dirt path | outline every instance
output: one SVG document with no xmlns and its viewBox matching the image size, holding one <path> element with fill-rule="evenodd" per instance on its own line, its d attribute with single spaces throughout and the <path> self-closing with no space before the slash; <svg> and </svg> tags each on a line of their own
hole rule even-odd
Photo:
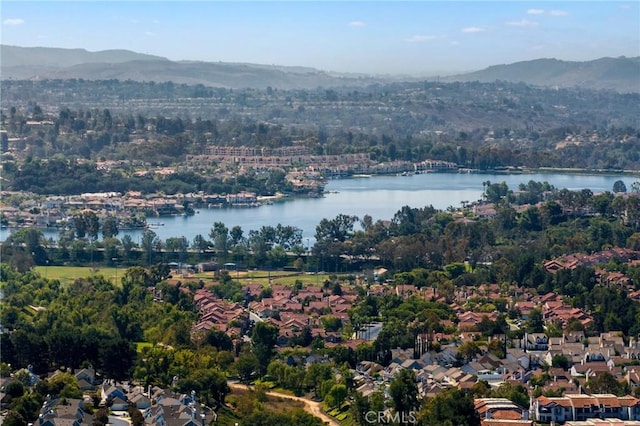
<svg viewBox="0 0 640 426">
<path fill-rule="evenodd" d="M 265 393 L 269 396 L 289 399 L 301 402 L 305 404 L 305 410 L 311 414 L 319 418 L 324 422 L 332 426 L 340 426 L 340 423 L 323 412 L 321 409 L 320 403 L 309 399 L 290 395 L 272 391 L 268 391 Z M 250 386 L 237 383 L 228 383 L 229 387 L 233 389 L 250 390 Z"/>
</svg>

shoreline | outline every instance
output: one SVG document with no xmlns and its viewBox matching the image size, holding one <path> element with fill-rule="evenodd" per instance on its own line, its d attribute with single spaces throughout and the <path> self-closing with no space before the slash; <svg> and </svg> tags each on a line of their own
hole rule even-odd
<svg viewBox="0 0 640 426">
<path fill-rule="evenodd" d="M 449 178 L 443 176 L 449 175 L 452 179 L 457 180 L 465 175 L 464 181 L 469 183 L 460 189 L 467 189 L 475 185 L 479 186 L 478 193 L 482 190 L 480 183 L 490 175 L 494 175 L 496 180 L 501 180 L 500 176 L 509 181 L 516 179 L 525 180 L 549 181 L 553 183 L 553 175 L 570 177 L 575 176 L 573 187 L 582 185 L 589 181 L 589 177 L 602 177 L 611 182 L 605 186 L 597 185 L 601 192 L 610 191 L 614 182 L 619 178 L 626 180 L 627 187 L 640 181 L 640 171 L 633 170 L 619 171 L 565 168 L 559 169 L 543 168 L 535 169 L 521 169 L 469 171 L 465 173 L 446 171 L 431 173 L 418 173 L 410 176 L 431 175 L 440 186 L 445 185 Z M 232 220 L 251 221 L 245 212 L 238 213 L 243 210 L 251 210 L 256 207 L 270 208 L 274 205 L 281 205 L 298 199 L 317 198 L 326 198 L 329 194 L 340 193 L 341 191 L 329 187 L 321 194 L 315 194 L 311 196 L 304 194 L 289 194 L 279 193 L 268 196 L 261 196 L 254 208 L 246 205 L 229 205 L 223 207 L 198 206 L 194 216 L 203 216 L 214 221 L 221 217 L 227 217 L 231 216 L 242 218 Z M 12 207 L 10 216 L 8 210 L 4 212 L 7 220 L 0 227 L 0 241 L 17 229 L 34 228 L 43 231 L 49 236 L 55 237 L 66 226 L 47 226 L 42 219 L 35 218 L 27 220 L 30 216 L 26 208 Z M 159 222 L 165 222 L 167 217 L 172 218 L 177 215 L 151 215 L 145 217 L 147 226 L 134 227 L 128 226 L 119 227 L 119 231 L 123 233 L 139 233 L 147 229 L 157 230 L 167 228 Z M 375 177 L 386 178 L 399 178 L 393 180 L 399 183 L 408 178 L 403 175 L 391 174 L 377 174 L 361 180 L 372 181 L 365 186 L 373 190 L 378 186 L 375 182 Z M 336 182 L 341 180 L 346 182 L 350 179 L 358 179 L 358 176 L 344 176 L 340 179 L 336 179 Z M 39 213 L 49 219 L 53 214 L 52 209 Z M 24 221 L 16 223 L 13 216 L 21 217 Z M 306 231 L 311 235 L 315 224 Z M 185 219 L 191 216 L 179 215 Z M 380 217 L 388 217 L 375 213 Z M 585 182 L 579 176 L 584 176 Z M 376 208 L 373 208 L 372 212 L 376 212 Z M 424 178 L 431 181 L 428 176 Z M 393 188 L 398 187 L 394 183 Z M 255 214 L 249 214 L 251 218 Z M 391 216 L 395 213 L 390 211 Z M 402 183 L 402 187 L 406 186 Z"/>
</svg>

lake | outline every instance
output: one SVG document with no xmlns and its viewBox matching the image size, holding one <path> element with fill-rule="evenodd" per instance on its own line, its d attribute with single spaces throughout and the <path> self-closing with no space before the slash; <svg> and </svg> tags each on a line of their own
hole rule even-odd
<svg viewBox="0 0 640 426">
<path fill-rule="evenodd" d="M 151 229 L 162 239 L 185 236 L 191 243 L 196 235 L 201 234 L 207 239 L 214 222 L 223 222 L 230 229 L 238 224 L 243 230 L 246 237 L 250 230 L 257 230 L 266 225 L 274 226 L 278 224 L 296 226 L 302 230 L 304 242 L 308 238 L 313 244 L 316 227 L 323 218 L 332 219 L 339 214 L 355 215 L 361 218 L 367 214 L 375 220 L 388 220 L 405 205 L 415 208 L 420 208 L 430 205 L 443 210 L 450 206 L 460 207 L 462 201 L 475 201 L 481 198 L 483 191 L 483 182 L 499 183 L 503 181 L 513 190 L 517 190 L 519 184 L 534 181 L 546 181 L 560 189 L 578 190 L 588 188 L 594 192 L 611 191 L 615 180 L 622 180 L 630 191 L 631 184 L 640 178 L 634 176 L 567 174 L 556 173 L 542 174 L 494 174 L 428 173 L 408 176 L 379 176 L 334 180 L 327 181 L 325 197 L 319 198 L 301 198 L 250 208 L 200 209 L 196 215 L 147 218 L 148 222 L 153 225 Z M 139 242 L 142 230 L 120 231 L 119 238 L 129 233 L 135 242 Z M 44 230 L 46 237 L 57 238 L 57 230 Z M 9 230 L 3 229 L 0 233 L 0 239 L 4 240 Z"/>
</svg>

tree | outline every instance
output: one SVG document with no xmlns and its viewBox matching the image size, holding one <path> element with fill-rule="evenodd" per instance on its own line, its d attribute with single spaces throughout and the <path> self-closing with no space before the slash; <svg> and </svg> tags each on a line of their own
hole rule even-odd
<svg viewBox="0 0 640 426">
<path fill-rule="evenodd" d="M 614 394 L 620 396 L 621 391 L 622 389 L 621 385 L 611 373 L 605 371 L 605 372 L 598 373 L 595 377 L 589 379 L 587 383 L 587 388 L 591 393 L 604 394 Z"/>
<path fill-rule="evenodd" d="M 528 333 L 540 333 L 544 331 L 544 324 L 541 310 L 536 308 L 535 308 L 530 311 L 528 318 L 525 322 L 525 328 Z"/>
<path fill-rule="evenodd" d="M 45 239 L 44 234 L 40 230 L 33 228 L 21 228 L 9 235 L 3 246 L 13 246 L 17 247 L 24 246 L 26 253 L 34 253 L 34 262 L 41 264 L 46 260 L 46 254 L 44 251 L 43 246 L 45 243 Z"/>
<path fill-rule="evenodd" d="M 488 343 L 488 348 L 489 352 L 501 359 L 505 358 L 506 354 L 505 353 L 505 346 L 504 342 L 500 339 L 493 339 Z"/>
<path fill-rule="evenodd" d="M 340 317 L 330 316 L 324 316 L 320 318 L 323 326 L 326 331 L 333 332 L 340 330 L 341 327 L 342 329 L 342 320 Z"/>
<path fill-rule="evenodd" d="M 444 297 L 448 302 L 452 300 L 454 296 L 455 292 L 455 285 L 452 280 L 446 279 L 447 280 L 440 281 L 437 285 L 437 291 L 438 297 Z"/>
<path fill-rule="evenodd" d="M 59 373 L 49 379 L 49 384 L 53 393 L 63 398 L 82 398 L 82 392 L 79 387 L 78 379 L 74 375 L 70 373 Z"/>
<path fill-rule="evenodd" d="M 329 364 L 319 363 L 314 363 L 309 366 L 306 370 L 305 377 L 304 381 L 305 387 L 313 389 L 316 396 L 318 395 L 321 385 L 324 381 L 329 380 L 332 376 L 332 369 Z"/>
<path fill-rule="evenodd" d="M 193 242 L 192 247 L 200 252 L 202 252 L 206 251 L 209 247 L 211 243 L 207 240 L 206 240 L 202 234 L 197 234 L 194 238 Z"/>
<path fill-rule="evenodd" d="M 264 375 L 271 359 L 275 353 L 275 346 L 277 342 L 278 332 L 278 327 L 262 322 L 258 322 L 255 326 L 251 337 L 252 343 L 252 350 L 258 362 L 258 370 L 260 375 Z"/>
<path fill-rule="evenodd" d="M 252 379 L 258 370 L 258 361 L 256 356 L 250 353 L 244 353 L 239 357 L 235 363 L 235 368 L 238 374 L 240 381 L 244 383 L 249 383 Z"/>
<path fill-rule="evenodd" d="M 348 393 L 346 386 L 342 384 L 336 384 L 331 387 L 329 391 L 325 396 L 325 400 L 328 405 L 333 408 L 337 408 L 341 407 Z"/>
<path fill-rule="evenodd" d="M 211 230 L 210 231 L 209 236 L 212 240 L 217 254 L 221 257 L 222 260 L 226 259 L 227 254 L 229 246 L 229 231 L 225 224 L 221 222 L 215 222 Z"/>
<path fill-rule="evenodd" d="M 626 193 L 627 191 L 626 185 L 625 185 L 624 181 L 620 180 L 618 180 L 614 182 L 613 187 L 613 192 L 616 193 Z"/>
<path fill-rule="evenodd" d="M 528 208 L 522 213 L 518 219 L 518 224 L 524 229 L 528 231 L 540 231 L 542 228 L 542 224 L 541 220 L 540 213 L 537 207 L 533 206 Z"/>
<path fill-rule="evenodd" d="M 15 399 L 23 396 L 25 392 L 25 388 L 22 382 L 15 380 L 13 380 L 6 385 L 5 390 L 6 394 L 10 396 Z"/>
<path fill-rule="evenodd" d="M 233 348 L 233 343 L 230 337 L 225 333 L 216 329 L 212 329 L 207 331 L 203 340 L 203 343 L 215 347 L 219 351 L 231 351 Z"/>
<path fill-rule="evenodd" d="M 145 420 L 143 415 L 141 411 L 137 409 L 135 405 L 131 405 L 128 410 L 127 410 L 130 417 L 130 419 L 132 426 L 142 426 L 145 424 Z"/>
<path fill-rule="evenodd" d="M 109 423 L 108 413 L 108 409 L 104 407 L 103 407 L 96 411 L 96 412 L 94 416 L 94 425 L 105 425 Z"/>
<path fill-rule="evenodd" d="M 130 377 L 130 372 L 132 368 L 136 353 L 134 345 L 125 340 L 117 338 L 113 338 L 106 341 L 101 342 L 99 350 L 99 371 L 106 377 L 110 377 L 119 380 L 124 380 Z"/>
<path fill-rule="evenodd" d="M 177 386 L 179 391 L 185 393 L 195 391 L 206 405 L 213 405 L 217 408 L 224 404 L 226 396 L 230 393 L 230 388 L 227 383 L 226 377 L 220 372 L 214 369 L 199 369 L 190 371 L 187 377 L 178 381 Z"/>
<path fill-rule="evenodd" d="M 124 257 L 127 259 L 130 259 L 133 248 L 135 245 L 133 239 L 130 234 L 125 234 L 122 238 L 121 242 L 124 253 Z"/>
<path fill-rule="evenodd" d="M 73 215 L 74 224 L 76 229 L 77 237 L 79 238 L 83 238 L 88 235 L 91 239 L 97 239 L 98 233 L 100 226 L 99 220 L 95 212 L 90 210 L 86 210 Z"/>
<path fill-rule="evenodd" d="M 368 412 L 372 411 L 371 406 L 367 397 L 362 396 L 359 392 L 355 392 L 353 396 L 353 400 L 350 407 L 350 413 L 354 421 L 355 425 L 363 426 L 368 424 L 366 416 Z"/>
<path fill-rule="evenodd" d="M 232 246 L 235 246 L 239 244 L 243 241 L 244 237 L 243 236 L 243 231 L 241 227 L 237 225 L 233 226 L 229 232 L 229 234 L 231 241 Z"/>
<path fill-rule="evenodd" d="M 434 397 L 427 400 L 418 414 L 418 424 L 426 426 L 451 426 L 455 425 L 476 426 L 480 425 L 480 419 L 478 414 L 475 410 L 472 394 L 453 388 L 438 393 Z"/>
<path fill-rule="evenodd" d="M 481 352 L 477 344 L 474 341 L 468 340 L 461 344 L 458 348 L 458 353 L 464 360 L 469 361 L 477 354 Z"/>
<path fill-rule="evenodd" d="M 567 370 L 571 367 L 571 363 L 569 359 L 564 355 L 560 354 L 552 356 L 552 367 L 557 368 L 561 368 L 566 371 Z"/>
<path fill-rule="evenodd" d="M 501 397 L 506 398 L 510 400 L 521 407 L 529 407 L 529 398 L 527 388 L 519 384 L 515 385 L 509 382 L 506 382 L 501 384 L 498 388 L 491 391 L 489 396 L 495 398 Z"/>
<path fill-rule="evenodd" d="M 141 241 L 141 247 L 144 252 L 149 266 L 150 266 L 152 262 L 152 258 L 156 245 L 159 240 L 155 232 L 151 230 L 145 230 L 142 236 Z"/>
<path fill-rule="evenodd" d="M 115 237 L 119 233 L 118 226 L 117 218 L 113 216 L 108 216 L 104 221 L 102 228 L 102 234 L 104 239 Z"/>
<path fill-rule="evenodd" d="M 507 182 L 503 182 L 494 184 L 487 182 L 487 186 L 485 192 L 486 200 L 493 203 L 498 203 L 502 199 L 508 195 L 510 191 L 506 183 Z"/>
<path fill-rule="evenodd" d="M 26 426 L 29 424 L 22 415 L 18 412 L 14 410 L 9 410 L 3 420 L 3 426 Z"/>
<path fill-rule="evenodd" d="M 389 387 L 389 393 L 394 408 L 397 413 L 404 413 L 405 415 L 418 409 L 420 402 L 418 398 L 418 388 L 416 382 L 415 374 L 412 370 L 406 369 L 401 369 L 399 373 L 397 373 Z"/>
<path fill-rule="evenodd" d="M 316 242 L 313 249 L 316 256 L 327 256 L 334 259 L 337 269 L 339 256 L 342 252 L 342 245 L 353 233 L 353 227 L 358 220 L 358 216 L 353 216 L 340 214 L 331 220 L 323 218 L 317 226 L 315 234 Z"/>
</svg>

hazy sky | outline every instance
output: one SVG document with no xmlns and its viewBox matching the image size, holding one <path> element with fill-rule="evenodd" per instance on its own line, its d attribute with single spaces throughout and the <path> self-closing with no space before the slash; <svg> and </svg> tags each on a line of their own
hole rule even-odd
<svg viewBox="0 0 640 426">
<path fill-rule="evenodd" d="M 88 50 L 125 49 L 162 56 L 174 60 L 195 60 L 307 66 L 325 70 L 349 72 L 427 74 L 476 70 L 492 65 L 548 57 L 578 61 L 595 59 L 605 56 L 640 56 L 640 4 L 637 0 L 620 2 L 612 1 L 409 1 L 349 1 L 281 1 L 235 2 L 212 1 L 132 1 L 128 2 L 110 1 L 22 1 L 1 0 L 0 5 L 2 25 L 1 42 L 8 45 L 83 48 Z"/>
</svg>

